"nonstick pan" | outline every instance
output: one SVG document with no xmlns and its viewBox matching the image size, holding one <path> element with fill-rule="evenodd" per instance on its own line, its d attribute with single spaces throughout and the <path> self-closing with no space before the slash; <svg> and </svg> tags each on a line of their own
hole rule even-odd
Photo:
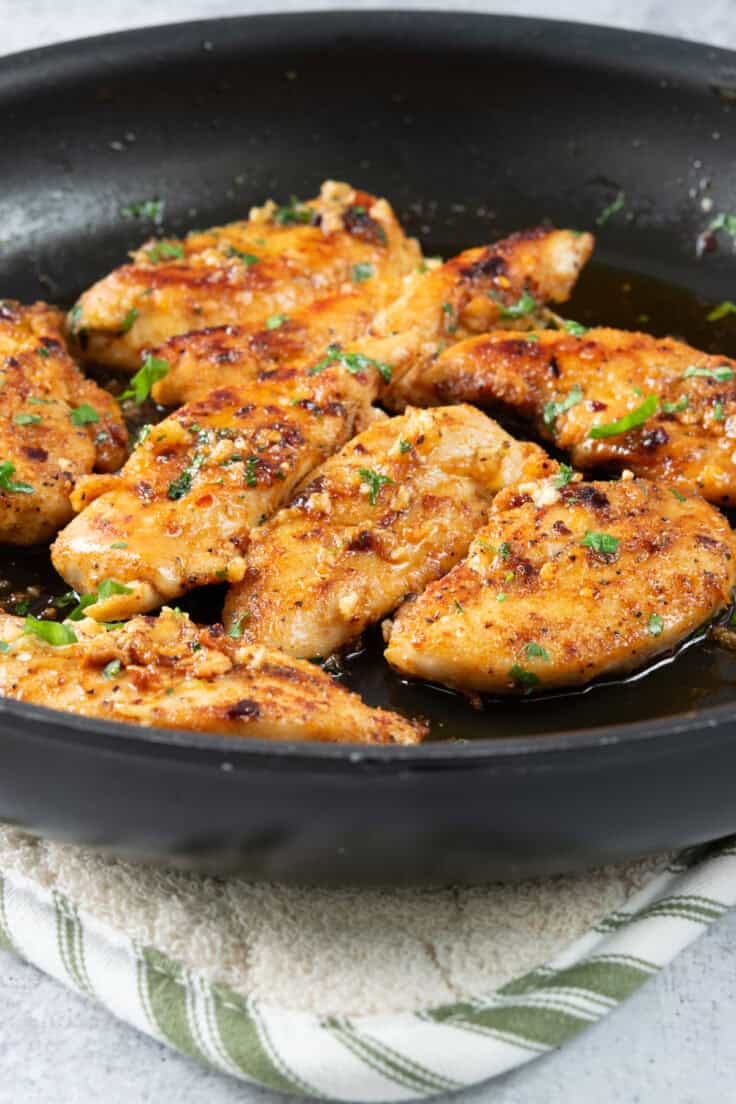
<svg viewBox="0 0 736 1104">
<path fill-rule="evenodd" d="M 701 236 L 716 213 L 735 211 L 736 55 L 669 39 L 546 21 L 445 13 L 344 12 L 219 20 L 137 31 L 28 52 L 0 62 L 0 295 L 68 303 L 152 230 L 121 217 L 121 207 L 153 196 L 164 198 L 166 233 L 237 218 L 267 196 L 311 195 L 325 176 L 348 180 L 387 197 L 430 252 L 450 253 L 545 219 L 598 232 L 598 253 L 566 313 L 573 318 L 675 333 L 705 348 L 736 354 L 736 320 L 706 321 L 713 303 L 734 297 L 736 262 L 730 237 L 722 231 Z M 0 818 L 29 830 L 143 859 L 306 882 L 437 883 L 547 874 L 703 841 L 736 830 L 736 659 L 702 637 L 638 678 L 536 701 L 468 703 L 436 688 L 405 684 L 388 672 L 371 635 L 344 664 L 343 679 L 370 701 L 430 717 L 434 739 L 417 749 L 278 744 L 118 726 L 10 701 L 0 703 Z M 51 587 L 46 551 L 5 554 L 4 573 Z"/>
</svg>

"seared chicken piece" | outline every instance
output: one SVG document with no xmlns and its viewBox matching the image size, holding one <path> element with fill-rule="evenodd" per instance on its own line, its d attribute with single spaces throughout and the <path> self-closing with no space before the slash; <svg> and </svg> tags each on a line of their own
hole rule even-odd
<svg viewBox="0 0 736 1104">
<path fill-rule="evenodd" d="M 419 591 L 431 580 L 443 574 L 464 555 L 474 533 L 485 520 L 492 496 L 501 488 L 522 478 L 534 478 L 556 467 L 536 445 L 517 442 L 473 407 L 451 407 L 423 411 L 411 410 L 403 416 L 379 422 L 352 440 L 318 470 L 289 506 L 253 534 L 243 581 L 230 590 L 225 609 L 225 622 L 250 642 L 260 642 L 300 657 L 327 656 L 396 607 L 407 593 Z"/>
<path fill-rule="evenodd" d="M 142 349 L 163 343 L 169 337 L 205 327 L 231 324 L 262 325 L 267 318 L 291 312 L 334 291 L 361 285 L 367 297 L 374 293 L 376 306 L 396 295 L 403 275 L 417 266 L 422 258 L 417 243 L 405 237 L 388 202 L 334 181 L 325 182 L 318 197 L 303 204 L 294 201 L 283 208 L 271 203 L 251 211 L 249 219 L 202 232 L 193 232 L 184 239 L 150 240 L 131 255 L 133 262 L 113 271 L 83 294 L 69 316 L 69 325 L 84 358 L 135 371 Z"/>
<path fill-rule="evenodd" d="M 245 327 L 227 326 L 210 328 L 173 337 L 153 352 L 154 357 L 167 361 L 168 373 L 153 386 L 153 394 L 157 402 L 171 407 L 203 397 L 211 390 L 226 383 L 237 385 L 286 365 L 313 364 L 320 362 L 330 344 L 352 341 L 368 331 L 375 313 L 365 295 L 354 291 L 335 294 L 319 300 L 289 315 L 277 315 L 262 326 Z"/>
<path fill-rule="evenodd" d="M 629 469 L 639 475 L 695 490 L 714 503 L 736 506 L 736 360 L 707 355 L 673 339 L 602 328 L 589 330 L 580 336 L 558 331 L 542 331 L 531 341 L 509 333 L 494 333 L 463 343 L 441 355 L 424 376 L 422 398 L 425 403 L 466 401 L 493 407 L 503 403 L 534 422 L 539 433 L 570 453 L 574 464 L 581 469 Z"/>
<path fill-rule="evenodd" d="M 372 349 L 361 344 L 360 349 L 391 364 L 394 378 L 384 392 L 382 401 L 392 409 L 401 410 L 406 404 L 425 405 L 422 379 L 443 349 L 469 336 L 501 325 L 522 330 L 531 329 L 546 317 L 544 302 L 561 303 L 568 298 L 593 249 L 594 240 L 591 234 L 540 227 L 508 236 L 497 244 L 465 251 L 410 285 L 404 295 L 376 317 L 374 333 L 385 338 Z"/>
<path fill-rule="evenodd" d="M 430 585 L 417 599 L 403 604 L 389 630 L 390 640 L 385 657 L 399 672 L 469 691 L 517 693 L 583 684 L 598 676 L 630 670 L 671 649 L 729 603 L 736 578 L 735 541 L 725 517 L 698 496 L 684 496 L 673 488 L 630 478 L 614 483 L 567 482 L 571 471 L 563 469 L 561 475 L 503 491 L 494 501 L 487 526 L 476 535 L 467 558 L 442 579 Z"/>
<path fill-rule="evenodd" d="M 74 491 L 73 506 L 82 512 L 63 530 L 52 547 L 52 560 L 57 570 L 78 592 L 95 593 L 105 580 L 114 580 L 118 590 L 92 606 L 89 613 L 100 620 L 118 619 L 151 609 L 197 586 L 242 578 L 251 529 L 264 521 L 289 498 L 296 484 L 375 415 L 369 404 L 374 391 L 365 374 L 354 375 L 335 369 L 311 378 L 284 370 L 277 379 L 211 391 L 206 399 L 185 406 L 146 432 L 119 475 L 82 478 Z"/>
<path fill-rule="evenodd" d="M 153 387 L 156 400 L 167 405 L 200 397 L 211 387 L 226 381 L 235 383 L 286 362 L 312 368 L 327 355 L 340 355 L 348 361 L 365 356 L 381 364 L 386 384 L 384 402 L 401 409 L 415 382 L 444 346 L 513 318 L 520 329 L 536 324 L 543 315 L 544 300 L 559 302 L 567 298 L 594 245 L 591 235 L 540 228 L 514 235 L 494 245 L 465 251 L 437 268 L 427 263 L 404 279 L 404 291 L 399 297 L 395 280 L 384 310 L 378 311 L 377 297 L 365 298 L 370 281 L 361 285 L 361 291 L 333 296 L 308 305 L 282 321 L 279 315 L 264 327 L 224 327 L 188 334 L 171 340 L 155 351 L 155 356 L 166 360 L 170 368 L 165 378 Z"/>
<path fill-rule="evenodd" d="M 2 400 L 0 412 L 0 542 L 27 545 L 49 539 L 73 514 L 69 496 L 76 480 L 94 469 L 112 471 L 124 461 L 127 433 L 117 403 L 110 394 L 83 377 L 66 351 L 62 313 L 42 303 L 28 306 L 0 300 L 0 381 Z"/>
<path fill-rule="evenodd" d="M 235 737 L 377 744 L 411 744 L 419 741 L 427 729 L 391 712 L 370 708 L 313 665 L 258 647 L 250 647 L 223 634 L 221 628 L 198 628 L 183 614 L 166 608 L 158 618 L 138 617 L 111 632 L 91 621 L 55 624 L 0 615 L 0 637 L 6 644 L 0 656 L 0 695 L 91 717 L 152 726 L 211 732 Z"/>
</svg>

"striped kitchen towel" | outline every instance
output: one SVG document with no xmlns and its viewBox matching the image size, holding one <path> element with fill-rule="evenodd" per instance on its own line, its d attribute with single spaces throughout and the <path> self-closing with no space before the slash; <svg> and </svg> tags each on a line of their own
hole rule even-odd
<svg viewBox="0 0 736 1104">
<path fill-rule="evenodd" d="M 65 984 L 95 1000 L 138 1029 L 202 1063 L 264 1087 L 307 1097 L 346 1101 L 406 1101 L 463 1089 L 520 1065 L 561 1044 L 617 1006 L 736 902 L 736 841 L 735 837 L 686 851 L 551 960 L 478 997 L 408 1012 L 351 1016 L 290 1009 L 238 992 L 154 945 L 82 908 L 47 880 L 32 877 L 0 859 L 0 943 Z"/>
</svg>

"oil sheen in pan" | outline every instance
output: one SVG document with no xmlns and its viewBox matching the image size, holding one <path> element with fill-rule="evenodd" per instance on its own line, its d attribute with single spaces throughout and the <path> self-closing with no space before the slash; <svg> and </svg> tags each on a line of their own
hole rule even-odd
<svg viewBox="0 0 736 1104">
<path fill-rule="evenodd" d="M 338 669 L 341 682 L 360 693 L 368 703 L 429 720 L 432 740 L 464 740 L 479 736 L 525 736 L 569 728 L 573 710 L 575 727 L 584 728 L 680 714 L 730 701 L 736 681 L 736 654 L 713 643 L 702 630 L 674 653 L 661 658 L 630 677 L 594 684 L 584 690 L 519 699 L 484 699 L 472 706 L 463 696 L 439 687 L 402 679 L 391 670 L 382 658 L 383 644 L 378 626 L 366 633 L 359 645 L 341 659 Z M 585 273 L 570 303 L 563 306 L 564 315 L 588 325 L 602 324 L 679 337 L 707 351 L 736 355 L 736 318 L 732 316 L 715 323 L 706 319 L 714 304 L 701 301 L 689 291 L 631 273 L 594 264 Z M 0 607 L 10 612 L 39 614 L 67 588 L 51 568 L 47 548 L 22 549 L 0 548 Z M 199 621 L 214 621 L 220 612 L 225 589 L 218 586 L 187 596 L 178 603 Z M 164 412 L 150 408 L 140 412 L 137 423 L 158 418 Z M 518 434 L 519 426 L 507 426 Z"/>
</svg>

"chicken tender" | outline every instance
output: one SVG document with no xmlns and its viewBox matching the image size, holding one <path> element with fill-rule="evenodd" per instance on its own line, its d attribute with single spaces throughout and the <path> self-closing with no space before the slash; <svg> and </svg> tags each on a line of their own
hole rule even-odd
<svg viewBox="0 0 736 1104">
<path fill-rule="evenodd" d="M 231 588 L 225 608 L 225 622 L 250 642 L 260 642 L 300 657 L 327 656 L 395 608 L 407 593 L 421 591 L 428 582 L 443 574 L 464 555 L 474 533 L 485 520 L 493 494 L 521 478 L 533 478 L 555 467 L 538 446 L 517 442 L 471 406 L 420 410 L 378 423 L 355 438 L 317 470 L 289 506 L 253 534 L 243 581 Z"/>
<path fill-rule="evenodd" d="M 557 331 L 539 332 L 532 343 L 509 333 L 494 333 L 463 343 L 441 355 L 423 379 L 425 402 L 469 401 L 493 408 L 500 404 L 511 407 L 534 423 L 539 433 L 570 453 L 575 466 L 585 470 L 629 468 L 638 475 L 696 491 L 715 504 L 736 506 L 736 360 L 708 355 L 672 339 L 602 328 L 576 335 Z"/>
<path fill-rule="evenodd" d="M 112 471 L 124 461 L 127 432 L 117 404 L 110 394 L 82 376 L 66 349 L 61 312 L 40 302 L 28 307 L 8 300 L 0 301 L 0 382 L 3 402 L 0 411 L 0 542 L 29 545 L 49 539 L 73 514 L 69 496 L 77 479 L 93 470 Z"/>
<path fill-rule="evenodd" d="M 295 486 L 371 417 L 370 399 L 373 393 L 364 374 L 354 375 L 335 369 L 312 379 L 284 371 L 279 378 L 238 388 L 219 388 L 202 400 L 185 406 L 145 433 L 119 475 L 82 478 L 71 500 L 80 513 L 60 534 L 52 548 L 52 562 L 64 579 L 79 592 L 96 593 L 105 580 L 114 580 L 118 590 L 99 601 L 88 611 L 96 618 L 106 620 L 126 617 L 154 608 L 198 586 L 242 578 L 251 529 L 264 521 L 289 498 Z"/>
<path fill-rule="evenodd" d="M 83 294 L 69 316 L 69 326 L 85 359 L 135 371 L 143 349 L 161 344 L 172 336 L 207 327 L 233 324 L 262 326 L 267 318 L 290 312 L 338 290 L 348 290 L 358 285 L 379 304 L 395 295 L 403 275 L 417 266 L 422 258 L 416 242 L 406 238 L 388 202 L 335 181 L 326 181 L 317 199 L 278 207 L 272 202 L 251 211 L 249 219 L 202 232 L 193 232 L 184 239 L 151 240 L 131 254 L 132 262 L 113 271 Z"/>
<path fill-rule="evenodd" d="M 401 606 L 391 628 L 386 658 L 400 673 L 446 684 L 459 690 L 508 694 L 584 684 L 597 677 L 631 670 L 673 647 L 729 604 L 736 577 L 735 542 L 726 518 L 701 498 L 643 480 L 623 479 L 615 483 L 566 482 L 572 473 L 564 468 L 558 476 L 503 491 L 493 503 L 488 523 L 476 536 L 466 559 L 415 599 Z"/>
<path fill-rule="evenodd" d="M 564 303 L 593 251 L 594 240 L 591 234 L 539 227 L 514 234 L 490 246 L 467 250 L 427 274 L 424 280 L 413 282 L 402 297 L 377 316 L 373 332 L 384 341 L 364 350 L 389 362 L 394 373 L 383 395 L 383 402 L 393 410 L 402 410 L 406 404 L 427 405 L 422 378 L 444 349 L 472 335 L 502 325 L 507 329 L 527 330 L 544 323 L 546 302 Z"/>
<path fill-rule="evenodd" d="M 313 665 L 258 647 L 247 646 L 223 634 L 221 627 L 199 628 L 184 614 L 165 608 L 159 617 L 139 617 L 109 632 L 92 621 L 58 624 L 0 615 L 0 638 L 5 643 L 0 658 L 0 695 L 92 717 L 156 727 L 195 730 L 243 738 L 377 744 L 411 744 L 419 741 L 427 729 L 391 712 L 370 708 Z"/>
</svg>

